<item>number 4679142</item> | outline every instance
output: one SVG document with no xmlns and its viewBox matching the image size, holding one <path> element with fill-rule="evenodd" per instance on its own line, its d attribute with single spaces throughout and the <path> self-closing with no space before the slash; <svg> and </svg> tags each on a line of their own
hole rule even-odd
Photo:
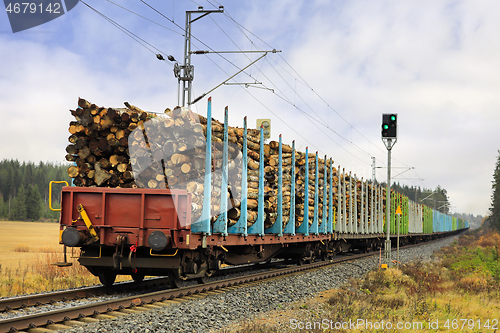
<svg viewBox="0 0 500 333">
<path fill-rule="evenodd" d="M 34 3 L 9 3 L 7 7 L 6 6 L 6 10 L 9 14 L 13 13 L 15 14 L 22 13 L 29 13 L 33 14 L 46 12 L 56 14 L 60 14 L 61 4 L 56 2 L 57 3 L 50 3 L 46 6 L 44 11 L 42 3 L 38 4 Z"/>
</svg>

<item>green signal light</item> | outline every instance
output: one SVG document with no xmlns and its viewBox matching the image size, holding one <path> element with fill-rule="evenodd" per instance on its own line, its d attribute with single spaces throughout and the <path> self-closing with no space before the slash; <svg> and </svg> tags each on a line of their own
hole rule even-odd
<svg viewBox="0 0 500 333">
<path fill-rule="evenodd" d="M 395 121 L 396 120 L 396 116 L 392 115 L 390 118 L 391 121 Z"/>
<path fill-rule="evenodd" d="M 389 127 L 389 125 L 385 124 L 383 125 L 383 129 L 387 130 Z"/>
</svg>

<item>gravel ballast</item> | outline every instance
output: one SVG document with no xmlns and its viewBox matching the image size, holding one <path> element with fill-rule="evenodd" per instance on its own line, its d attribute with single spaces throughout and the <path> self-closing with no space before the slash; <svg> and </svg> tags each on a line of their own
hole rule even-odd
<svg viewBox="0 0 500 333">
<path fill-rule="evenodd" d="M 379 256 L 338 264 L 328 267 L 264 282 L 246 287 L 242 287 L 222 293 L 208 296 L 201 299 L 194 299 L 179 303 L 175 303 L 161 308 L 82 326 L 78 326 L 64 331 L 66 333 L 89 332 L 135 332 L 139 333 L 150 332 L 207 332 L 221 329 L 236 321 L 250 320 L 255 316 L 273 310 L 285 307 L 293 302 L 310 297 L 322 291 L 340 287 L 354 277 L 360 277 L 373 268 L 378 266 Z M 400 262 L 404 263 L 429 260 L 432 253 L 442 247 L 451 244 L 458 236 L 454 236 L 432 243 L 409 249 L 400 250 Z M 397 252 L 393 249 L 393 260 Z"/>
</svg>

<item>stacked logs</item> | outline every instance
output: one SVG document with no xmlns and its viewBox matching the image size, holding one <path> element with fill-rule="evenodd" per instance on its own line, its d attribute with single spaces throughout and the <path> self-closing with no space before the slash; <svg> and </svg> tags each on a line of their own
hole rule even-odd
<svg viewBox="0 0 500 333">
<path fill-rule="evenodd" d="M 314 218 L 315 171 L 316 165 L 315 158 L 315 154 L 309 154 L 308 159 L 309 186 L 305 187 L 305 179 L 306 165 L 305 153 L 295 151 L 295 172 L 292 176 L 292 148 L 288 145 L 282 144 L 282 168 L 283 172 L 282 177 L 283 215 L 283 225 L 285 228 L 289 221 L 290 213 L 290 209 L 295 209 L 295 220 L 296 227 L 300 226 L 304 220 L 304 213 L 305 209 L 309 209 L 309 215 L 308 224 L 312 225 Z M 265 208 L 267 215 L 265 222 L 265 227 L 270 227 L 275 223 L 277 216 L 277 201 L 279 188 L 278 183 L 279 142 L 275 141 L 271 141 L 269 146 L 265 145 L 265 200 Z M 318 162 L 318 221 L 320 225 L 323 217 L 323 196 L 325 192 L 327 203 L 329 199 L 329 195 L 328 188 L 325 188 L 324 177 L 324 173 L 325 161 L 320 159 Z M 336 168 L 332 167 L 333 192 L 333 205 L 336 205 L 336 195 L 337 189 L 335 185 L 337 181 L 337 172 Z M 292 179 L 295 183 L 295 208 L 290 208 L 291 198 L 291 187 Z M 327 180 L 330 180 L 330 160 L 327 160 Z M 308 202 L 305 204 L 305 190 L 308 190 Z"/>
<path fill-rule="evenodd" d="M 279 142 L 275 141 L 271 141 L 269 145 L 264 145 L 264 158 L 265 156 L 264 178 L 265 206 L 266 218 L 264 223 L 265 227 L 269 227 L 273 226 L 277 219 L 278 213 L 279 173 Z M 282 147 L 282 200 L 283 213 L 282 218 L 284 229 L 288 223 L 290 218 L 291 190 L 291 182 L 296 176 L 291 174 L 292 170 L 292 149 L 289 145 L 283 144 Z"/>
<path fill-rule="evenodd" d="M 357 207 L 357 215 L 355 219 L 358 228 L 360 228 L 362 223 L 365 223 L 361 219 L 361 201 L 363 200 L 364 211 L 372 212 L 375 210 L 372 206 L 372 189 L 375 185 L 372 183 L 368 183 L 366 188 L 365 182 L 356 178 L 356 177 L 346 173 L 347 174 L 340 174 L 339 177 L 343 184 L 345 180 L 345 188 L 346 192 L 345 195 L 347 202 L 347 208 L 345 212 L 347 223 L 348 226 L 350 213 L 349 207 L 350 203 L 350 193 L 354 194 L 354 186 L 356 189 L 356 202 L 354 203 Z M 386 188 L 381 186 L 381 190 L 378 194 L 374 194 L 373 200 L 373 204 L 377 206 L 380 196 L 382 199 L 382 206 L 385 211 L 386 197 Z M 340 221 L 343 217 L 343 209 L 341 206 L 341 211 L 337 213 L 337 220 Z M 368 221 L 368 227 L 376 221 L 372 221 L 372 216 L 369 214 Z M 361 193 L 361 189 L 362 185 L 365 187 L 362 197 Z M 335 177 L 334 176 L 334 183 L 338 182 Z M 334 193 L 334 199 L 336 202 L 336 193 Z M 351 190 L 348 188 L 351 181 Z M 395 191 L 391 189 L 391 194 Z M 338 188 L 333 190 L 337 192 Z M 352 210 L 354 214 L 354 208 Z"/>
<path fill-rule="evenodd" d="M 76 120 L 70 122 L 69 131 L 71 135 L 68 139 L 70 143 L 66 149 L 66 160 L 74 162 L 68 169 L 68 174 L 73 180 L 74 185 L 79 186 L 136 187 L 134 177 L 129 159 L 128 146 L 129 146 L 128 137 L 136 128 L 142 126 L 147 117 L 147 113 L 137 110 L 126 112 L 122 109 L 100 108 L 80 98 L 78 102 L 79 108 L 71 111 Z"/>
<path fill-rule="evenodd" d="M 300 226 L 304 221 L 305 210 L 309 209 L 308 220 L 308 224 L 311 225 L 314 220 L 314 213 L 316 173 L 316 154 L 309 154 L 308 159 L 308 186 L 305 187 L 306 162 L 305 153 L 299 153 L 300 155 L 297 164 L 299 171 L 296 178 L 296 183 L 299 188 L 303 190 L 296 191 L 296 205 L 295 209 L 296 221 L 296 227 Z M 325 166 L 327 173 L 327 181 L 329 181 L 330 175 L 330 160 L 327 160 L 326 166 L 324 159 L 318 159 L 318 188 L 319 192 L 318 199 L 318 224 L 321 224 L 323 217 L 323 194 L 327 195 L 326 200 L 329 200 L 329 189 L 324 187 L 329 183 L 324 183 L 324 172 Z M 335 206 L 337 201 L 336 191 L 337 175 L 337 169 L 332 166 L 332 173 L 333 185 L 332 189 L 333 195 L 333 206 Z M 305 202 L 305 192 L 304 188 L 307 188 L 308 194 L 308 202 Z"/>
<path fill-rule="evenodd" d="M 146 112 L 125 102 L 126 108 L 108 108 L 98 107 L 83 99 L 78 100 L 79 109 L 70 111 L 75 118 L 70 124 L 70 135 L 66 159 L 76 163 L 68 168 L 68 173 L 76 186 L 94 186 L 130 188 L 134 187 L 162 189 L 185 189 L 192 194 L 192 222 L 197 221 L 202 213 L 204 186 L 207 119 L 184 108 L 167 109 L 163 115 Z M 213 222 L 220 213 L 221 202 L 221 191 L 228 191 L 228 226 L 234 225 L 240 219 L 243 128 L 228 127 L 228 189 L 221 189 L 224 125 L 212 118 L 212 158 L 211 214 Z M 297 227 L 303 222 L 304 209 L 309 209 L 309 224 L 313 223 L 315 154 L 309 154 L 309 201 L 304 203 L 305 153 L 296 152 L 295 174 L 291 175 L 292 147 L 283 144 L 283 227 L 287 225 L 291 209 L 295 209 Z M 265 227 L 271 227 L 276 221 L 277 215 L 279 143 L 273 141 L 264 146 L 264 179 Z M 260 151 L 260 130 L 247 129 L 248 164 L 247 185 L 247 226 L 253 225 L 257 219 Z M 321 194 L 318 202 L 320 223 L 322 218 L 324 160 L 319 160 L 319 189 Z M 336 192 L 337 171 L 333 167 L 334 193 Z M 295 195 L 296 207 L 290 208 L 291 195 Z M 291 193 L 291 180 L 296 182 L 296 193 Z M 327 174 L 329 180 L 330 170 L 328 161 Z"/>
</svg>

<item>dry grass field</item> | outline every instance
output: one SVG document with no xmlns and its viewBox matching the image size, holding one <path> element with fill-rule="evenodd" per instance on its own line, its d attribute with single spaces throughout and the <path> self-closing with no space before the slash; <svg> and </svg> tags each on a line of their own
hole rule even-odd
<svg viewBox="0 0 500 333">
<path fill-rule="evenodd" d="M 11 296 L 22 294 L 77 287 L 98 284 L 99 280 L 91 274 L 72 257 L 80 254 L 78 249 L 68 249 L 68 261 L 74 262 L 72 266 L 60 268 L 52 264 L 63 261 L 63 246 L 58 244 L 59 238 L 59 223 L 23 222 L 0 221 L 0 297 Z M 121 277 L 119 281 L 127 280 L 129 277 Z"/>
<path fill-rule="evenodd" d="M 63 247 L 58 244 L 59 236 L 59 223 L 23 222 L 0 221 L 0 265 L 2 270 L 9 269 L 15 269 L 24 266 L 28 263 L 32 263 L 35 258 L 34 253 L 45 253 L 54 251 Z"/>
</svg>

